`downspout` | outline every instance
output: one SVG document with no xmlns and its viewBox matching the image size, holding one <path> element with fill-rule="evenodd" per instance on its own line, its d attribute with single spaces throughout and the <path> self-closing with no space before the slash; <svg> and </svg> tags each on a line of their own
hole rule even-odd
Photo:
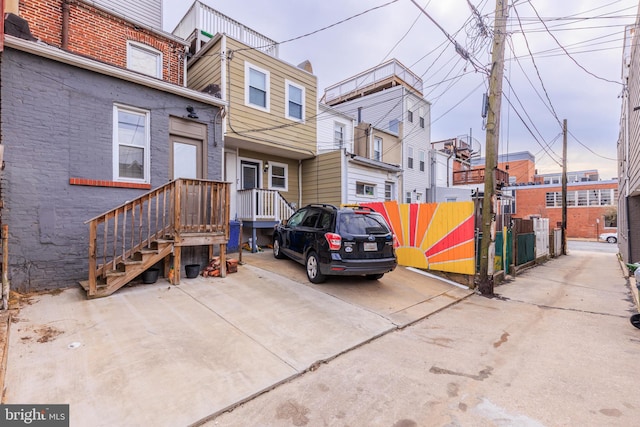
<svg viewBox="0 0 640 427">
<path fill-rule="evenodd" d="M 187 66 L 188 52 L 189 52 L 187 47 L 184 48 L 183 61 L 183 87 L 187 87 Z"/>
<path fill-rule="evenodd" d="M 61 48 L 64 50 L 68 50 L 69 34 L 69 29 L 70 7 L 69 0 L 63 0 L 62 5 L 62 21 Z"/>
<path fill-rule="evenodd" d="M 300 208 L 302 205 L 302 161 L 300 158 L 298 161 L 298 203 L 297 208 Z"/>
</svg>

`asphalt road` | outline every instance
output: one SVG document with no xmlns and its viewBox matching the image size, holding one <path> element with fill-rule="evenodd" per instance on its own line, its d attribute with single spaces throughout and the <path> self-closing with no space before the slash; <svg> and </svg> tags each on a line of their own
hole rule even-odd
<svg viewBox="0 0 640 427">
<path fill-rule="evenodd" d="M 567 249 L 570 251 L 589 251 L 603 253 L 611 253 L 615 254 L 618 253 L 618 245 L 600 241 L 596 242 L 597 241 L 571 240 L 567 240 Z"/>
</svg>

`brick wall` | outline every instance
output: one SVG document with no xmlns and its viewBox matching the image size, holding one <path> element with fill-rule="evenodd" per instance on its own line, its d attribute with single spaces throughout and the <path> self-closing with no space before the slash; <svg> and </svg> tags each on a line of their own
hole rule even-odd
<svg viewBox="0 0 640 427">
<path fill-rule="evenodd" d="M 85 221 L 145 193 L 144 189 L 104 187 L 100 183 L 113 181 L 113 104 L 117 103 L 149 110 L 151 142 L 150 153 L 151 187 L 156 188 L 169 180 L 169 121 L 171 116 L 185 117 L 185 105 L 193 105 L 208 129 L 208 163 L 206 179 L 220 180 L 222 168 L 222 144 L 214 145 L 214 119 L 217 109 L 197 102 L 11 49 L 6 47 L 1 64 L 1 115 L 0 120 L 5 148 L 5 167 L 2 185 L 4 199 L 3 222 L 10 226 L 10 280 L 14 289 L 21 291 L 77 285 L 78 280 L 86 280 L 88 273 L 88 228 Z M 221 139 L 219 125 L 216 130 L 217 142 Z"/>
<path fill-rule="evenodd" d="M 140 28 L 125 20 L 112 16 L 81 1 L 70 1 L 68 51 L 124 68 L 127 64 L 127 41 L 135 41 L 149 46 L 161 52 L 163 61 L 163 80 L 176 84 L 183 85 L 183 62 L 181 58 L 184 48 L 181 44 L 150 31 Z M 61 47 L 62 37 L 62 0 L 20 0 L 20 15 L 29 22 L 31 33 L 37 38 L 50 45 Z"/>
<path fill-rule="evenodd" d="M 615 231 L 615 228 L 605 228 L 604 223 L 604 216 L 613 212 L 617 212 L 617 206 L 567 206 L 567 237 L 596 239 L 600 233 Z M 528 218 L 539 214 L 542 218 L 550 218 L 550 228 L 555 228 L 562 220 L 562 207 L 546 207 L 546 192 L 562 192 L 561 186 L 539 186 L 515 187 L 516 201 L 516 211 L 514 216 L 521 218 Z M 574 185 L 568 186 L 568 191 L 600 189 L 617 189 L 617 182 L 607 182 L 601 183 L 593 182 L 586 185 Z M 615 197 L 612 203 L 617 203 Z M 599 223 L 595 220 L 599 219 Z"/>
<path fill-rule="evenodd" d="M 515 160 L 517 161 L 502 162 L 498 164 L 498 169 L 500 169 L 508 172 L 510 178 L 515 177 L 516 179 L 516 183 L 528 183 L 534 181 L 535 167 L 534 163 L 529 160 Z M 507 164 L 509 167 L 507 170 Z"/>
</svg>

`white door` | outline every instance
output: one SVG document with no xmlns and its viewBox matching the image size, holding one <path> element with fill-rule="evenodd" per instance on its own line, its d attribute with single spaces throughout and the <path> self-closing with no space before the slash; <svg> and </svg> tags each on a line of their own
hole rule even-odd
<svg viewBox="0 0 640 427">
<path fill-rule="evenodd" d="M 182 178 L 193 179 L 200 179 L 204 178 L 203 170 L 202 147 L 202 141 L 193 139 L 172 136 L 171 152 L 172 160 L 172 179 Z"/>
<path fill-rule="evenodd" d="M 260 184 L 259 180 L 260 176 L 260 165 L 259 163 L 243 160 L 241 163 L 241 188 L 246 189 L 259 188 Z"/>
</svg>

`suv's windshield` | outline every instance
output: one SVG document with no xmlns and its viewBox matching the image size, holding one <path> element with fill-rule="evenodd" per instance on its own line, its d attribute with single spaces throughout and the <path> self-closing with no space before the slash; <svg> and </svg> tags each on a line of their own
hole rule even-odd
<svg viewBox="0 0 640 427">
<path fill-rule="evenodd" d="M 362 214 L 358 214 L 350 212 L 345 212 L 340 215 L 339 227 L 338 232 L 354 235 L 382 234 L 386 234 L 390 232 L 382 216 L 372 213 Z"/>
</svg>

